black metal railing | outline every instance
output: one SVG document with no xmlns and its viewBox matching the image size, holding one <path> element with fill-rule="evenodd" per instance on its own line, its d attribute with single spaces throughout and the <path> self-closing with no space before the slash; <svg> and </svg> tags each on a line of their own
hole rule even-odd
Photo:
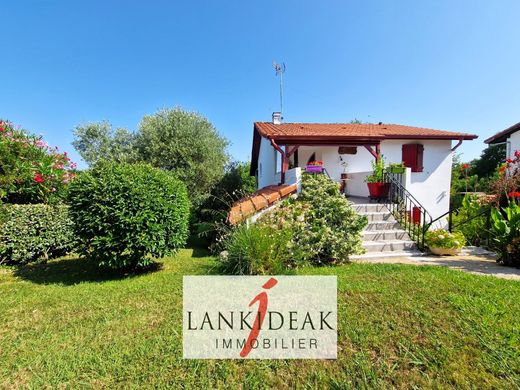
<svg viewBox="0 0 520 390">
<path fill-rule="evenodd" d="M 331 178 L 331 176 L 330 175 L 325 167 L 323 167 L 323 173 L 325 173 L 330 180 Z"/>
<path fill-rule="evenodd" d="M 417 245 L 420 251 L 425 251 L 425 235 L 431 225 L 433 220 L 430 214 L 422 204 L 406 189 L 402 183 L 403 174 L 385 173 L 386 180 L 390 185 L 388 197 L 388 202 L 387 206 L 394 217 L 398 221 L 409 236 Z"/>
<path fill-rule="evenodd" d="M 467 224 L 472 221 L 484 216 L 485 218 L 484 227 L 478 237 L 483 239 L 476 242 L 469 241 L 470 245 L 480 246 L 485 241 L 488 248 L 490 247 L 491 233 L 491 211 L 492 207 L 488 205 L 483 207 L 483 209 L 479 212 L 462 221 L 458 221 L 457 223 L 453 224 L 453 216 L 459 215 L 461 208 L 451 209 L 451 205 L 449 211 L 443 214 L 430 222 L 428 228 L 434 223 L 446 217 L 448 218 L 448 231 L 451 232 L 460 227 Z M 467 241 L 470 238 L 466 237 Z"/>
</svg>

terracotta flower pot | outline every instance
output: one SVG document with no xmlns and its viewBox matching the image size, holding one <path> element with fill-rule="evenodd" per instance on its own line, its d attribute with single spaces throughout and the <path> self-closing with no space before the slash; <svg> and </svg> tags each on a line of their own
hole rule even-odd
<svg viewBox="0 0 520 390">
<path fill-rule="evenodd" d="M 460 248 L 446 248 L 434 247 L 430 247 L 430 250 L 433 254 L 443 256 L 441 255 L 454 256 L 460 254 L 461 250 Z"/>
<path fill-rule="evenodd" d="M 368 188 L 369 192 L 371 198 L 378 198 L 376 199 L 386 198 L 388 195 L 390 187 L 390 183 L 377 182 L 375 183 L 367 183 Z"/>
</svg>

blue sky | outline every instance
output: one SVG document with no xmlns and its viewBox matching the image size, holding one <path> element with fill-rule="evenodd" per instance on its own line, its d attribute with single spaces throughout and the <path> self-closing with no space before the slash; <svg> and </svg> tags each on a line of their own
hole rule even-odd
<svg viewBox="0 0 520 390">
<path fill-rule="evenodd" d="M 518 26 L 520 3 L 516 0 L 476 1 L 209 1 L 17 1 L 0 1 L 2 60 L 0 64 L 0 116 L 43 135 L 47 141 L 71 153 L 74 160 L 80 159 L 71 146 L 73 126 L 89 121 L 108 120 L 115 126 L 136 129 L 141 117 L 163 107 L 178 106 L 203 113 L 232 143 L 229 153 L 238 160 L 249 159 L 253 121 L 270 120 L 271 112 L 279 109 L 278 81 L 272 68 L 272 60 L 286 62 L 284 112 L 285 120 L 291 122 L 342 122 L 357 118 L 363 121 L 404 124 L 475 133 L 480 136 L 478 140 L 464 143 L 460 148 L 466 161 L 479 155 L 485 138 L 520 120 L 520 30 Z"/>
</svg>

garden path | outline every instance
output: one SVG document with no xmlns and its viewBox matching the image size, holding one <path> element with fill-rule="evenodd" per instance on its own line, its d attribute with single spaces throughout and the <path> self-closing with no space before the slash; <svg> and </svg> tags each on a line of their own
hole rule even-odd
<svg viewBox="0 0 520 390">
<path fill-rule="evenodd" d="M 432 265 L 438 266 L 442 266 L 478 275 L 490 275 L 500 278 L 520 281 L 520 269 L 501 265 L 496 262 L 496 256 L 494 253 L 470 247 L 464 249 L 461 255 L 457 256 L 433 256 L 429 255 L 421 256 L 368 258 L 366 259 L 355 259 L 354 262 L 390 264 Z"/>
</svg>

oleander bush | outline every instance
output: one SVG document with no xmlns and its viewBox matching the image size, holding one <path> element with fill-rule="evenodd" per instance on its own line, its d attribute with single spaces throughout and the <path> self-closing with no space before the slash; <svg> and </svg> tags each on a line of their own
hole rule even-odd
<svg viewBox="0 0 520 390">
<path fill-rule="evenodd" d="M 7 204 L 0 207 L 0 264 L 17 265 L 46 260 L 64 255 L 74 249 L 74 239 L 73 226 L 68 211 L 68 207 L 64 205 L 53 205 L 37 204 L 15 205 Z"/>
<path fill-rule="evenodd" d="M 80 254 L 95 261 L 101 266 L 117 269 L 130 269 L 151 265 L 153 259 L 174 253 L 178 249 L 184 246 L 188 235 L 189 210 L 190 206 L 185 185 L 172 173 L 158 169 L 146 164 L 131 164 L 102 161 L 76 179 L 70 186 L 69 194 L 70 212 L 79 244 L 78 248 Z"/>
<path fill-rule="evenodd" d="M 51 147 L 41 137 L 15 126 L 10 122 L 0 120 L 0 201 L 19 204 L 36 203 L 60 203 L 66 196 L 66 188 L 75 175 L 75 164 L 71 162 L 66 153 L 60 153 L 57 147 Z"/>
</svg>

